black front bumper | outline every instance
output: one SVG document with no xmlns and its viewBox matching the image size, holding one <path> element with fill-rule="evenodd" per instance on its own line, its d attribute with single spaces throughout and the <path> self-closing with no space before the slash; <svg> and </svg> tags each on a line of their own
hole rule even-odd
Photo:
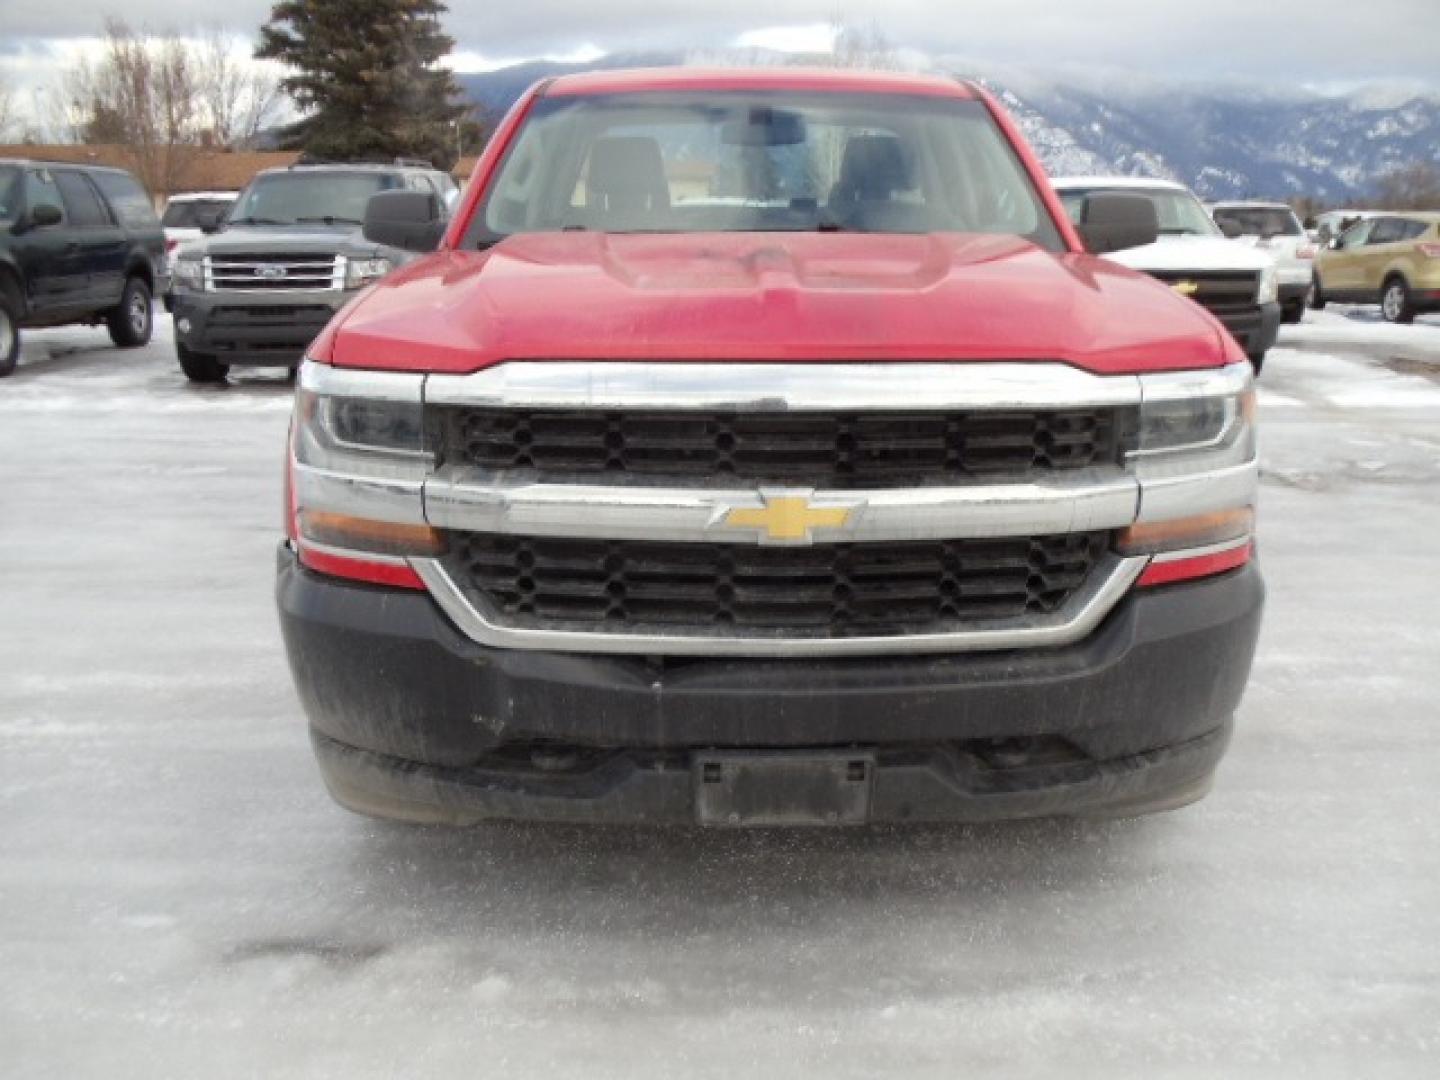
<svg viewBox="0 0 1440 1080">
<path fill-rule="evenodd" d="M 1213 308 L 1212 312 L 1222 323 L 1248 356 L 1253 359 L 1261 357 L 1276 343 L 1282 319 L 1282 307 L 1279 301 L 1260 305 L 1252 305 L 1241 307 Z"/>
<path fill-rule="evenodd" d="M 870 820 L 979 820 L 1065 813 L 1121 813 L 1182 804 L 1203 794 L 1228 738 L 1230 720 L 1248 676 L 1264 595 L 1253 566 L 1214 579 L 1133 594 L 1086 641 L 1065 648 L 936 656 L 769 660 L 623 657 L 488 649 L 462 636 L 426 595 L 325 579 L 305 570 L 282 548 L 277 594 L 287 651 L 326 782 L 339 801 L 358 811 L 411 820 L 460 823 L 495 817 L 557 820 L 687 822 L 694 820 L 692 758 L 707 751 L 863 749 L 875 758 Z"/>
<path fill-rule="evenodd" d="M 1311 287 L 1309 282 L 1303 283 L 1281 283 L 1278 287 L 1278 301 L 1282 311 L 1286 308 L 1295 305 L 1303 305 L 1307 300 Z"/>
<path fill-rule="evenodd" d="M 176 342 L 192 352 L 211 356 L 222 364 L 298 366 L 307 347 L 352 294 L 339 290 L 264 293 L 235 290 L 210 293 L 180 292 L 172 294 Z"/>
</svg>

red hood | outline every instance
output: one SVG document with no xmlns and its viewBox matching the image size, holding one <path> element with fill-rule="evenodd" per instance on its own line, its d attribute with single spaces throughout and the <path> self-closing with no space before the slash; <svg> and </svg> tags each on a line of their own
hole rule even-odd
<svg viewBox="0 0 1440 1080">
<path fill-rule="evenodd" d="M 575 232 L 515 235 L 485 253 L 447 251 L 422 259 L 390 277 L 347 309 L 314 349 L 340 366 L 464 373 L 514 359 L 786 360 L 1061 360 L 1101 373 L 1206 367 L 1238 359 L 1238 351 L 1206 312 L 1149 278 L 1087 255 L 1053 255 L 1011 237 L 951 234 L 919 235 L 819 233 L 620 235 Z"/>
</svg>

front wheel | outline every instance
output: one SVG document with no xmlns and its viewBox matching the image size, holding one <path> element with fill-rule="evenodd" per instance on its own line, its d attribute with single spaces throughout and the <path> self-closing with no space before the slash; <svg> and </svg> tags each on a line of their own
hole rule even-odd
<svg viewBox="0 0 1440 1080">
<path fill-rule="evenodd" d="M 0 286 L 0 377 L 7 376 L 15 370 L 20 350 L 19 312 L 7 290 Z"/>
<path fill-rule="evenodd" d="M 177 343 L 176 348 L 178 361 L 183 372 L 191 382 L 208 384 L 224 382 L 228 374 L 229 365 L 220 362 L 210 355 L 194 352 L 183 345 Z"/>
<path fill-rule="evenodd" d="M 1310 308 L 1314 310 L 1324 310 L 1327 302 L 1323 292 L 1318 274 L 1313 276 L 1310 290 L 1308 296 L 1308 303 Z"/>
<path fill-rule="evenodd" d="M 1408 286 L 1403 279 L 1397 277 L 1388 280 L 1382 289 L 1380 304 L 1382 316 L 1385 320 L 1392 323 L 1407 324 L 1413 322 L 1415 315 L 1411 302 Z"/>
<path fill-rule="evenodd" d="M 153 330 L 152 296 L 149 287 L 142 278 L 133 276 L 127 279 L 120 303 L 107 314 L 107 326 L 114 345 L 124 348 L 142 347 L 150 341 Z"/>
<path fill-rule="evenodd" d="M 1258 376 L 1262 369 L 1266 353 L 1262 352 L 1249 354 L 1248 358 L 1252 365 L 1254 374 Z"/>
<path fill-rule="evenodd" d="M 1282 307 L 1281 322 L 1287 324 L 1298 324 L 1303 321 L 1305 306 L 1304 301 L 1295 301 Z"/>
</svg>

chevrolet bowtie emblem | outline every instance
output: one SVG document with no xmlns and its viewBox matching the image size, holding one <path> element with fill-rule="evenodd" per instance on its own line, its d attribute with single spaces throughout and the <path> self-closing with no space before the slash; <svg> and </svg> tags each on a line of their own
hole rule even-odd
<svg viewBox="0 0 1440 1080">
<path fill-rule="evenodd" d="M 722 523 L 726 528 L 761 529 L 764 539 L 773 542 L 806 543 L 811 541 L 811 530 L 818 528 L 840 529 L 849 522 L 854 509 L 849 507 L 815 508 L 807 496 L 762 496 L 766 505 L 762 508 L 737 508 L 729 510 L 723 517 Z"/>
<path fill-rule="evenodd" d="M 1196 294 L 1199 290 L 1199 286 L 1195 281 L 1183 280 L 1175 283 L 1171 286 L 1174 291 L 1183 296 L 1190 297 Z"/>
</svg>

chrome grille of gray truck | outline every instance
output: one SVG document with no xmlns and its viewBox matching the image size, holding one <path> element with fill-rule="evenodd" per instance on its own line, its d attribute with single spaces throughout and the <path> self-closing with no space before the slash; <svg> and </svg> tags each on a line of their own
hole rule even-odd
<svg viewBox="0 0 1440 1080">
<path fill-rule="evenodd" d="M 326 253 L 307 254 L 287 253 L 234 253 L 221 256 L 207 256 L 202 263 L 206 291 L 223 291 L 238 290 L 274 292 L 283 291 L 336 290 L 344 288 L 345 259 L 342 255 Z"/>
</svg>

